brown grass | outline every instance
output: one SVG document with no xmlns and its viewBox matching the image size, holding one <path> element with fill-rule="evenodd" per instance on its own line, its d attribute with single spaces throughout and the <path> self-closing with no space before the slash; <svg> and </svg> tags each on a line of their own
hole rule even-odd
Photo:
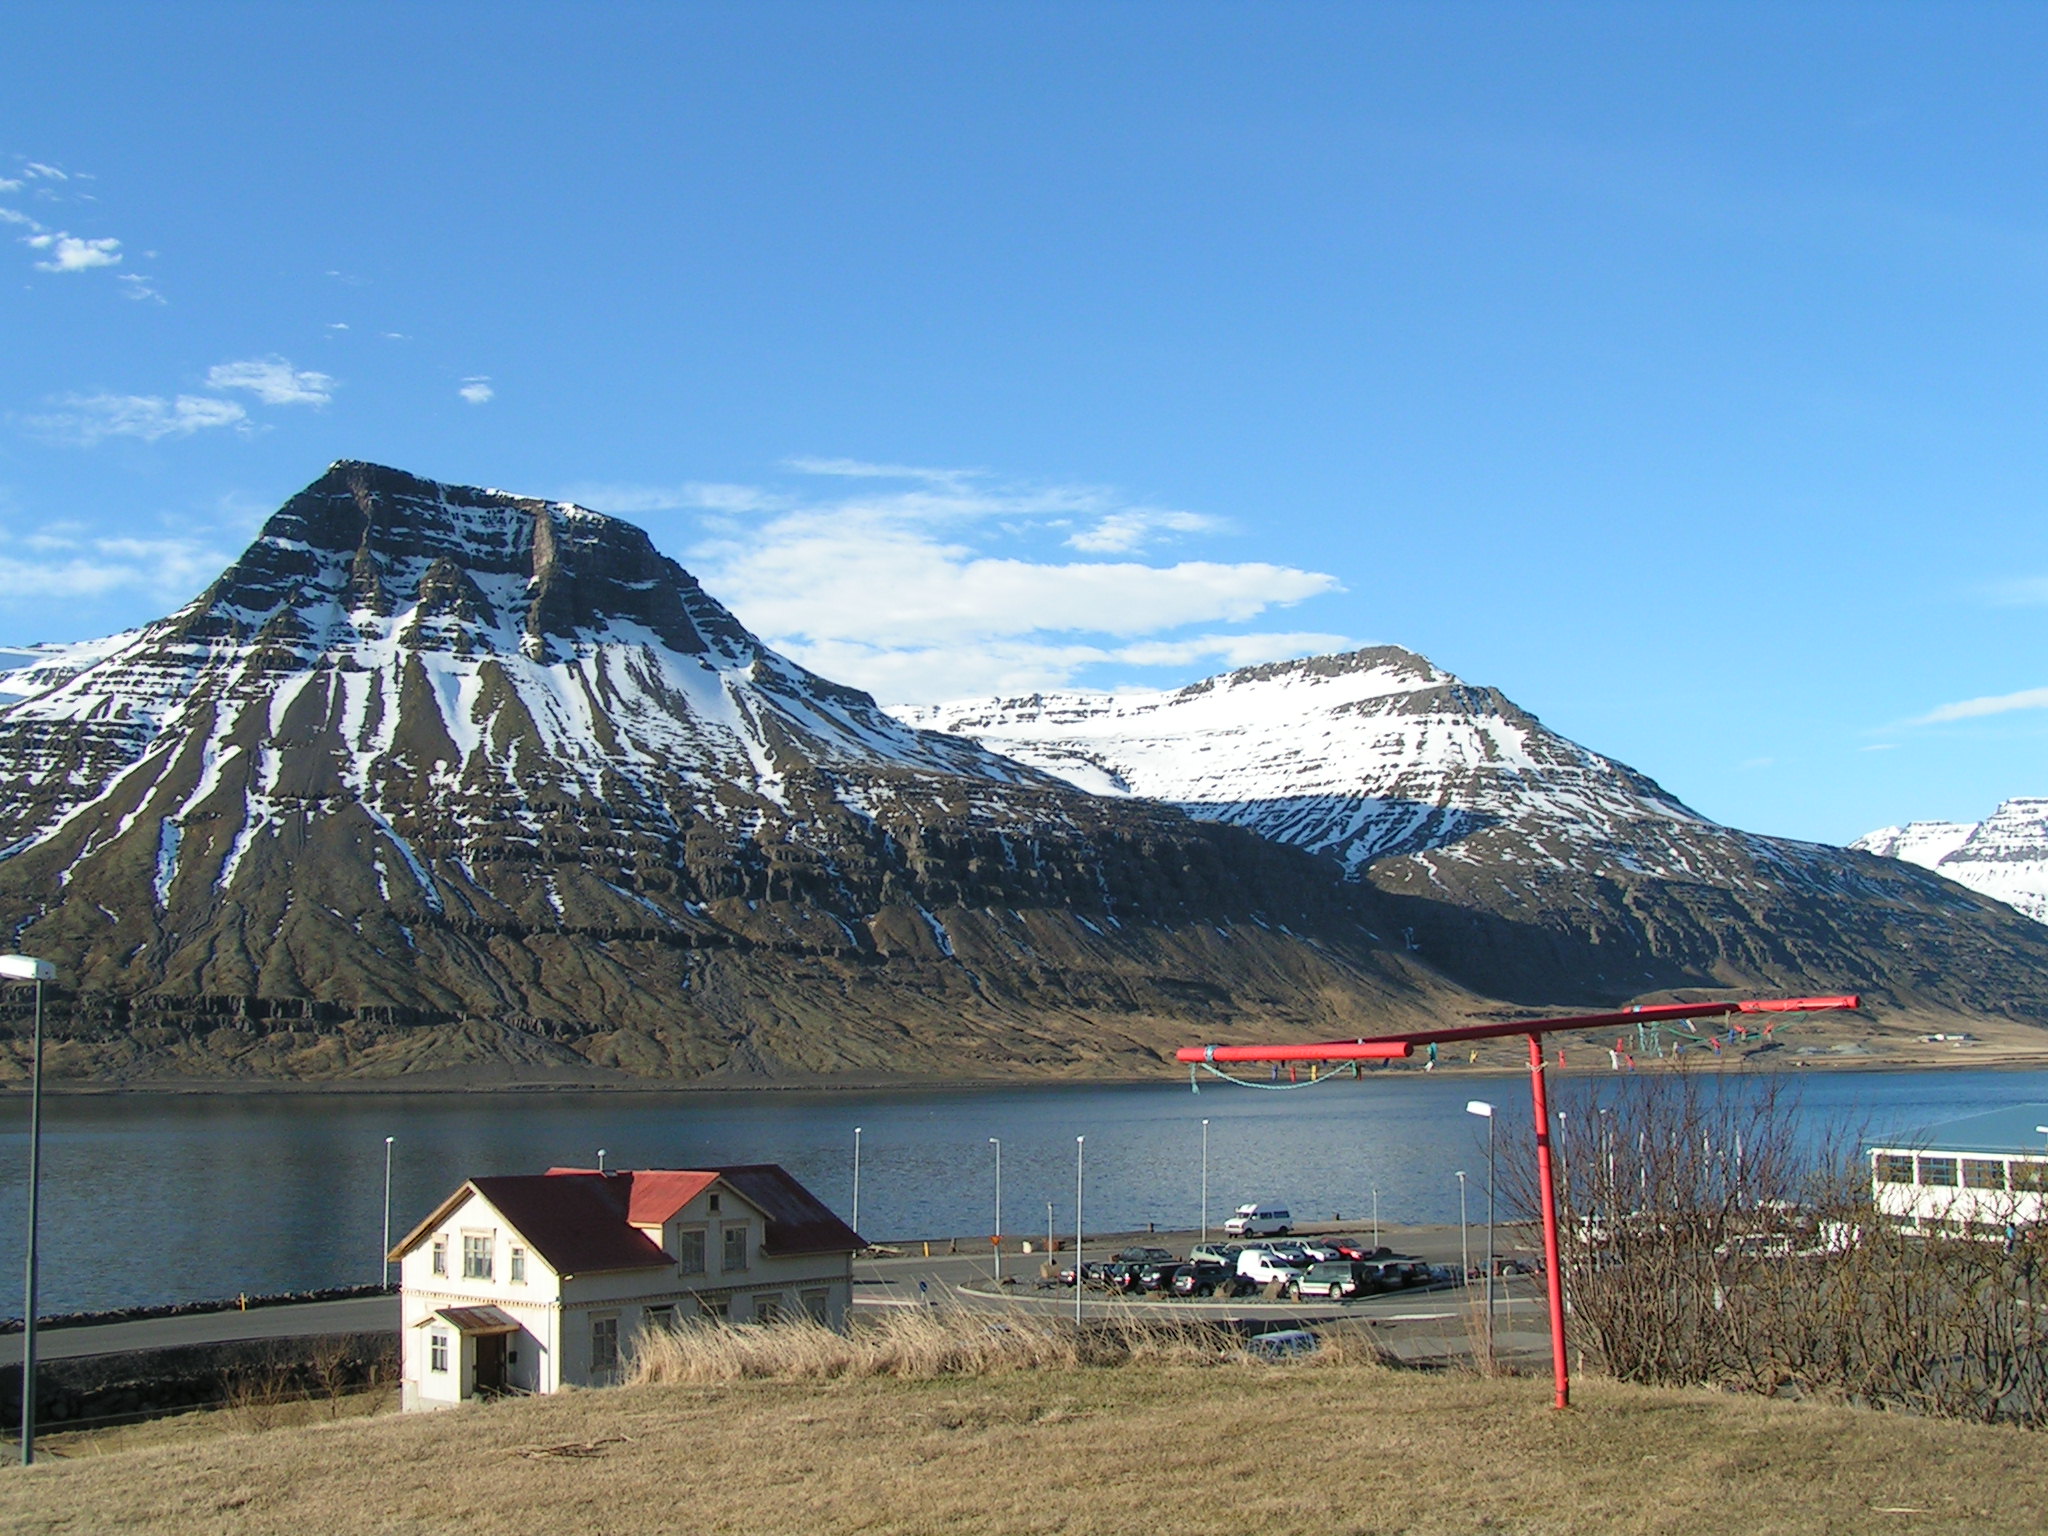
<svg viewBox="0 0 2048 1536">
<path fill-rule="evenodd" d="M 179 1443 L 0 1474 L 0 1531 L 294 1534 L 728 1531 L 753 1536 L 813 1529 L 918 1533 L 1090 1532 L 1238 1536 L 1252 1530 L 1346 1533 L 1645 1533 L 2036 1532 L 2048 1525 L 2048 1488 L 2038 1435 L 1691 1391 L 1584 1383 L 1569 1414 L 1548 1409 L 1548 1382 L 1426 1375 L 1343 1361 L 1278 1365 L 1130 1361 L 1114 1369 L 960 1357 L 946 1374 L 811 1370 L 800 1379 L 744 1379 L 763 1358 L 728 1351 L 688 1354 L 689 1369 L 727 1373 L 700 1384 L 647 1384 L 394 1419 L 349 1420 L 258 1434 L 197 1433 Z M 817 1339 L 790 1329 L 792 1358 L 816 1358 Z"/>
</svg>

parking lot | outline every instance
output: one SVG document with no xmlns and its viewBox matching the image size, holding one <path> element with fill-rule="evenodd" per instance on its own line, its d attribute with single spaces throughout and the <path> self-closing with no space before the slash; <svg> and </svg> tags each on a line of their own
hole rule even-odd
<svg viewBox="0 0 2048 1536">
<path fill-rule="evenodd" d="M 1265 1327 L 1287 1324 L 1324 1327 L 1337 1323 L 1368 1327 L 1392 1356 L 1418 1361 L 1467 1355 L 1484 1323 L 1479 1281 L 1468 1291 L 1453 1284 L 1376 1293 L 1338 1302 L 1251 1297 L 1199 1299 L 1085 1290 L 1080 1301 L 1083 1319 L 1143 1316 L 1184 1317 Z M 867 1307 L 941 1305 L 1073 1317 L 1076 1297 L 1071 1285 L 1044 1282 L 1040 1271 L 1048 1256 L 1059 1270 L 1073 1267 L 1071 1242 L 1052 1255 L 1004 1247 L 1001 1285 L 986 1243 L 977 1250 L 965 1239 L 930 1242 L 881 1244 L 882 1255 L 861 1258 L 855 1265 L 854 1304 Z M 1510 1357 L 1548 1358 L 1547 1318 L 1540 1278 L 1526 1275 L 1496 1281 L 1494 1330 L 1497 1350 Z M 1380 1230 L 1379 1243 L 1400 1253 L 1456 1270 L 1461 1259 L 1458 1227 L 1386 1227 Z M 1084 1261 L 1108 1260 L 1120 1250 L 1157 1247 L 1181 1257 L 1202 1240 L 1199 1232 L 1090 1233 L 1082 1254 Z M 1294 1234 L 1301 1241 L 1344 1235 L 1370 1247 L 1373 1234 L 1354 1227 L 1309 1223 Z M 1530 1258 L 1497 1233 L 1495 1250 L 1501 1258 Z M 1484 1228 L 1470 1231 L 1473 1263 L 1483 1262 Z"/>
</svg>

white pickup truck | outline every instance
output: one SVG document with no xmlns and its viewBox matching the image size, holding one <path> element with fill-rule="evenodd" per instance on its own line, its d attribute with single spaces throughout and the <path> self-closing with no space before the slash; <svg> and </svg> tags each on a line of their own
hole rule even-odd
<svg viewBox="0 0 2048 1536">
<path fill-rule="evenodd" d="M 1307 1266 L 1266 1248 L 1253 1247 L 1244 1249 L 1238 1256 L 1237 1271 L 1238 1278 L 1262 1285 L 1275 1282 L 1291 1284 L 1301 1277 Z"/>
</svg>

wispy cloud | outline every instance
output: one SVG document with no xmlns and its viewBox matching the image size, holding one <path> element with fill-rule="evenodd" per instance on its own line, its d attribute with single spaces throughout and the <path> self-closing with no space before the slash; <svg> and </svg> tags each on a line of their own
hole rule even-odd
<svg viewBox="0 0 2048 1536">
<path fill-rule="evenodd" d="M 1060 686 L 1103 668 L 1227 667 L 1345 646 L 1346 637 L 1322 632 L 1220 631 L 1341 588 L 1331 575 L 1267 562 L 1194 559 L 1155 564 L 1127 557 L 1152 536 L 1216 533 L 1222 520 L 1133 504 L 1110 487 L 1010 484 L 983 472 L 799 457 L 785 466 L 807 475 L 862 483 L 838 492 L 696 483 L 667 487 L 590 487 L 576 498 L 608 511 L 695 509 L 706 513 L 707 535 L 690 556 L 701 577 L 746 622 L 806 664 L 896 701 L 920 702 L 984 691 Z M 1033 558 L 1047 544 L 1086 554 L 1117 554 L 1120 559 Z"/>
<path fill-rule="evenodd" d="M 74 538 L 41 533 L 14 541 L 0 533 L 0 604 L 11 605 L 59 599 L 95 598 L 122 591 L 139 591 L 168 602 L 185 599 L 201 589 L 222 569 L 230 555 L 192 539 Z M 17 542 L 30 553 L 16 553 Z"/>
<path fill-rule="evenodd" d="M 2048 687 L 2023 690 L 2007 694 L 1974 698 L 1942 705 L 1923 715 L 1904 722 L 1908 725 L 1934 725 L 2028 710 L 2048 709 Z"/>
<path fill-rule="evenodd" d="M 318 371 L 295 369 L 287 359 L 272 357 L 219 364 L 209 369 L 207 387 L 218 390 L 247 390 L 267 405 L 307 404 L 324 407 L 331 399 L 336 380 Z"/>
<path fill-rule="evenodd" d="M 154 278 L 143 274 L 124 273 L 117 275 L 116 281 L 123 286 L 120 291 L 128 298 L 137 301 L 163 304 L 167 302 L 156 288 Z"/>
<path fill-rule="evenodd" d="M 120 264 L 122 258 L 119 252 L 120 240 L 113 238 L 77 238 L 61 230 L 27 236 L 24 242 L 34 249 L 51 252 L 49 258 L 33 263 L 38 270 L 56 273 L 83 271 Z"/>
<path fill-rule="evenodd" d="M 493 400 L 495 393 L 488 376 L 470 376 L 464 380 L 457 392 L 463 400 L 473 405 L 481 405 Z"/>
<path fill-rule="evenodd" d="M 70 395 L 57 400 L 58 411 L 26 418 L 28 428 L 43 439 L 71 446 L 91 446 L 111 437 L 130 437 L 152 442 L 169 437 L 184 437 L 215 428 L 245 426 L 248 413 L 237 403 L 206 396 L 180 395 L 171 398 L 155 395 L 98 394 Z"/>
</svg>

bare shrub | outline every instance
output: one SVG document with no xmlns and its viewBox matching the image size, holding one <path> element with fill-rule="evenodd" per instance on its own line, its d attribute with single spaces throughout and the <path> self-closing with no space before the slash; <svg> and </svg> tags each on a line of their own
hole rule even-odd
<svg viewBox="0 0 2048 1536">
<path fill-rule="evenodd" d="M 1847 1134 L 1801 1136 L 1797 1106 L 1776 1077 L 1679 1071 L 1605 1083 L 1568 1111 L 1556 1134 L 1562 1270 L 1576 1345 L 1616 1378 L 1644 1384 L 1712 1386 L 1842 1400 L 1954 1418 L 2048 1426 L 2048 1232 L 2015 1230 L 2006 1240 L 1948 1230 L 1906 1231 L 1875 1213 L 1866 1167 Z M 1533 1205 L 1534 1183 L 1525 1162 L 1514 1173 L 1524 1205 Z"/>
</svg>

